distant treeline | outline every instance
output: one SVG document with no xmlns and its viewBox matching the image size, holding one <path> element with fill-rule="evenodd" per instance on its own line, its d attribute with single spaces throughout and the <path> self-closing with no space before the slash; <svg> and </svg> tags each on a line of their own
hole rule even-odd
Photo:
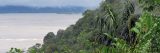
<svg viewBox="0 0 160 53">
<path fill-rule="evenodd" d="M 73 6 L 57 7 L 36 7 L 22 6 L 0 6 L 0 13 L 82 13 L 87 9 L 85 7 Z"/>
</svg>

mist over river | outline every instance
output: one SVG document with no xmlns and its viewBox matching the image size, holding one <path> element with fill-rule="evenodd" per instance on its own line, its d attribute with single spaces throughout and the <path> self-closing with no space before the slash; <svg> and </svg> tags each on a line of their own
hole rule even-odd
<svg viewBox="0 0 160 53">
<path fill-rule="evenodd" d="M 12 47 L 21 48 L 21 49 L 26 50 L 27 48 L 32 46 L 37 43 L 43 43 L 43 37 L 49 32 L 54 32 L 56 35 L 57 30 L 62 29 L 64 29 L 72 24 L 75 24 L 78 19 L 82 17 L 82 14 L 63 14 L 47 13 L 9 13 L 7 14 L 0 14 L 0 53 L 5 53 L 7 51 Z"/>
</svg>

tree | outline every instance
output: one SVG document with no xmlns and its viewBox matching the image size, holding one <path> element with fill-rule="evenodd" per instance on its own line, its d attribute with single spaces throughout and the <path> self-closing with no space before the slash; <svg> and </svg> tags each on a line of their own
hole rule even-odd
<svg viewBox="0 0 160 53">
<path fill-rule="evenodd" d="M 49 43 L 53 43 L 56 37 L 54 33 L 52 32 L 50 32 L 44 37 L 43 42 L 47 44 Z"/>
</svg>

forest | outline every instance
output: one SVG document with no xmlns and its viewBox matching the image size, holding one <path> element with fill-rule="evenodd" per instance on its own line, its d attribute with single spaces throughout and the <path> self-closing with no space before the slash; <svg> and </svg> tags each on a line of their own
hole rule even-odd
<svg viewBox="0 0 160 53">
<path fill-rule="evenodd" d="M 160 51 L 160 0 L 105 0 L 101 2 L 99 7 L 93 10 L 88 9 L 83 13 L 83 17 L 76 22 L 76 24 L 72 25 L 71 25 L 66 29 L 65 30 L 61 29 L 55 34 L 52 32 L 50 32 L 44 37 L 42 45 L 38 43 L 31 47 L 27 50 L 27 53 L 159 53 Z M 10 48 L 12 49 L 7 52 L 9 53 L 22 53 L 24 52 L 19 49 L 15 48 Z"/>
</svg>

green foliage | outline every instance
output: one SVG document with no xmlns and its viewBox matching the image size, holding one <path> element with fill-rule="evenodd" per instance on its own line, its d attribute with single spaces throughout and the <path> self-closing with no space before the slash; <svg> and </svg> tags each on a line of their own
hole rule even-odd
<svg viewBox="0 0 160 53">
<path fill-rule="evenodd" d="M 41 44 L 37 43 L 37 44 L 29 48 L 28 47 L 27 53 L 43 53 L 43 51 L 41 51 L 40 46 L 41 48 Z"/>
<path fill-rule="evenodd" d="M 158 14 L 160 11 L 157 10 L 158 7 L 159 9 L 159 0 L 139 0 L 140 6 L 143 10 L 139 17 L 137 16 L 132 16 L 135 15 L 134 11 L 136 11 L 135 7 L 132 2 L 133 1 L 127 0 L 104 0 L 100 5 L 100 7 L 94 10 L 88 10 L 83 13 L 83 18 L 79 19 L 76 23 L 77 24 L 69 26 L 66 30 L 59 30 L 56 35 L 52 32 L 48 33 L 44 38 L 44 43 L 41 48 L 33 47 L 31 48 L 27 51 L 31 51 L 28 53 L 150 53 L 154 52 L 159 53 L 158 49 L 160 49 L 160 36 L 159 38 L 160 32 L 160 18 Z M 159 12 L 157 13 L 153 13 L 154 11 Z M 153 6 L 153 10 L 152 8 Z"/>
<path fill-rule="evenodd" d="M 137 43 L 133 43 L 135 44 L 135 48 L 134 52 L 142 53 L 143 52 L 147 53 L 149 49 L 151 46 L 151 41 L 154 36 L 153 34 L 152 36 L 152 33 L 156 32 L 152 30 L 156 27 L 156 23 L 155 25 L 153 18 L 150 14 L 146 13 L 144 13 L 139 20 L 139 22 L 136 22 L 136 26 L 134 28 L 130 29 L 138 34 L 136 36 L 138 37 L 136 39 L 138 43 L 136 44 Z"/>
<path fill-rule="evenodd" d="M 52 43 L 53 41 L 53 39 L 54 41 L 56 37 L 54 33 L 53 32 L 49 32 L 44 38 L 43 42 L 46 43 Z"/>
<path fill-rule="evenodd" d="M 104 52 L 102 51 L 106 51 L 114 53 L 120 52 L 121 53 L 147 53 L 154 52 L 158 53 L 159 52 L 158 50 L 160 47 L 153 48 L 152 46 L 155 45 L 153 46 L 158 46 L 160 42 L 158 41 L 155 41 L 154 38 L 158 39 L 159 40 L 160 37 L 158 37 L 160 32 L 159 29 L 158 25 L 159 26 L 160 26 L 159 24 L 160 20 L 159 20 L 160 18 L 152 16 L 152 15 L 148 13 L 144 13 L 139 19 L 138 23 L 137 21 L 135 27 L 134 27 L 130 30 L 137 33 L 136 37 L 136 41 L 138 41 L 133 43 L 135 45 L 131 46 L 128 44 L 126 44 L 126 41 L 122 39 L 114 37 L 113 37 L 110 35 L 106 33 L 104 34 L 108 36 L 106 37 L 108 37 L 112 39 L 116 41 L 112 43 L 114 44 L 113 45 L 117 46 L 113 49 L 113 47 L 109 47 L 110 50 L 104 49 L 103 48 L 101 52 L 103 53 L 107 53 L 108 52 Z M 157 43 L 156 45 L 154 44 Z M 154 42 L 156 43 L 153 43 Z"/>
<path fill-rule="evenodd" d="M 22 53 L 24 52 L 20 49 L 15 48 L 11 48 L 7 53 Z"/>
</svg>

